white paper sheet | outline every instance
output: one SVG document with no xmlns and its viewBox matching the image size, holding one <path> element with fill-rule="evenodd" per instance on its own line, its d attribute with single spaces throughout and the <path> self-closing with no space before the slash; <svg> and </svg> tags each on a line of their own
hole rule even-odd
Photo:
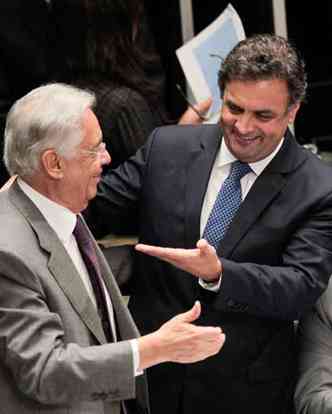
<svg viewBox="0 0 332 414">
<path fill-rule="evenodd" d="M 214 123 L 218 121 L 221 105 L 220 94 L 218 84 L 218 72 L 221 62 L 235 45 L 241 40 L 245 38 L 245 34 L 241 19 L 231 4 L 229 4 L 219 17 L 206 28 L 176 51 L 177 56 L 181 65 L 196 102 L 203 100 L 210 96 L 214 99 L 210 110 L 208 123 Z M 211 55 L 217 55 L 219 58 Z"/>
</svg>

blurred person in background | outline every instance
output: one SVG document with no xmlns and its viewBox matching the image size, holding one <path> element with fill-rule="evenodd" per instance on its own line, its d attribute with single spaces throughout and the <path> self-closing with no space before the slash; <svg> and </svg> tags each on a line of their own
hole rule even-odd
<svg viewBox="0 0 332 414">
<path fill-rule="evenodd" d="M 95 110 L 101 126 L 105 143 L 112 156 L 111 168 L 115 168 L 133 154 L 145 142 L 153 129 L 164 124 L 177 122 L 170 119 L 165 108 L 164 74 L 159 57 L 155 52 L 153 39 L 146 22 L 143 0 L 52 0 L 52 10 L 57 36 L 57 55 L 61 57 L 58 70 L 59 80 L 92 90 L 97 95 L 97 105 Z M 190 107 L 180 120 L 180 123 L 201 123 L 202 121 Z M 197 105 L 198 111 L 203 114 L 209 107 L 212 101 L 206 100 Z"/>
</svg>

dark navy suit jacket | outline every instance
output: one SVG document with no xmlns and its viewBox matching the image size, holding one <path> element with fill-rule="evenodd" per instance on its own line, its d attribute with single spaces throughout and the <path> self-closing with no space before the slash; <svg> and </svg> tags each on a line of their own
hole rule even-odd
<svg viewBox="0 0 332 414">
<path fill-rule="evenodd" d="M 312 306 L 326 286 L 332 269 L 332 172 L 330 167 L 297 144 L 293 136 L 288 132 L 279 152 L 255 182 L 241 206 L 218 250 L 223 266 L 223 276 L 220 291 L 216 293 L 207 292 L 200 287 L 196 278 L 164 262 L 141 254 L 137 256 L 132 280 L 130 308 L 140 330 L 144 333 L 154 330 L 170 317 L 191 307 L 196 299 L 202 300 L 203 310 L 199 324 L 221 326 L 226 334 L 226 343 L 219 354 L 200 363 L 187 365 L 165 364 L 150 369 L 148 375 L 151 394 L 152 412 L 165 413 L 176 412 L 195 413 L 209 412 L 228 413 L 242 413 L 248 410 L 257 413 L 292 413 L 292 401 L 295 356 L 293 322 Z M 141 242 L 163 246 L 193 248 L 200 237 L 200 213 L 212 166 L 220 144 L 221 131 L 218 126 L 169 126 L 155 130 L 148 142 L 136 155 L 117 169 L 108 173 L 100 183 L 98 195 L 91 205 L 87 215 L 90 225 L 97 234 L 120 230 L 137 231 Z"/>
</svg>

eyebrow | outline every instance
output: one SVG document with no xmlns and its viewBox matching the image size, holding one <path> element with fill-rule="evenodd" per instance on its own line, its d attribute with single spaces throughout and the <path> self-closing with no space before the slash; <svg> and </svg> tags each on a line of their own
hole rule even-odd
<svg viewBox="0 0 332 414">
<path fill-rule="evenodd" d="M 275 112 L 270 109 L 260 109 L 252 111 L 255 114 L 261 116 L 272 116 L 276 115 Z M 244 108 L 240 106 L 231 99 L 229 98 L 225 100 L 225 102 L 228 106 L 238 109 L 236 110 L 244 111 Z"/>
</svg>

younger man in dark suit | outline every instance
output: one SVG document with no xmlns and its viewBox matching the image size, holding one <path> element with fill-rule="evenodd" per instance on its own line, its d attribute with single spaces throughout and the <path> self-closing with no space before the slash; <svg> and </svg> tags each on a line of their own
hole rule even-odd
<svg viewBox="0 0 332 414">
<path fill-rule="evenodd" d="M 223 62 L 219 74 L 219 82 L 223 104 L 220 116 L 220 125 L 206 125 L 194 127 L 166 127 L 155 130 L 148 142 L 135 156 L 101 180 L 97 196 L 89 212 L 90 225 L 98 233 L 115 231 L 118 223 L 127 225 L 129 230 L 139 229 L 140 244 L 136 249 L 166 261 L 141 254 L 137 256 L 132 279 L 132 294 L 129 306 L 140 329 L 144 332 L 154 329 L 175 311 L 183 310 L 195 299 L 202 299 L 206 309 L 199 323 L 222 325 L 228 339 L 224 352 L 201 364 L 184 366 L 170 364 L 149 369 L 152 410 L 161 413 L 193 414 L 203 412 L 242 413 L 249 410 L 259 414 L 282 414 L 291 412 L 294 376 L 294 335 L 293 322 L 312 306 L 326 286 L 332 270 L 332 170 L 314 155 L 298 145 L 287 127 L 292 123 L 305 96 L 306 80 L 304 65 L 295 49 L 283 38 L 271 35 L 257 35 L 240 42 Z M 245 172 L 242 178 L 233 174 L 240 167 Z"/>
</svg>

